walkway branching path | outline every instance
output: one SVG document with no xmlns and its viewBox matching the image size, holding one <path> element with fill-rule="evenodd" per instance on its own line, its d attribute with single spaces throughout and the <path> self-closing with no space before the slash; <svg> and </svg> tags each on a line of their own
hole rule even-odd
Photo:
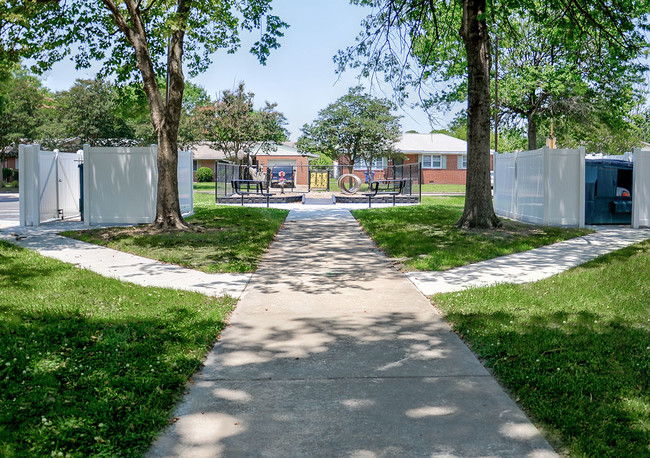
<svg viewBox="0 0 650 458">
<path fill-rule="evenodd" d="M 554 456 L 553 451 L 534 427 L 410 281 L 396 271 L 361 230 L 347 210 L 322 210 L 292 211 L 258 271 L 253 276 L 230 323 L 176 414 L 178 419 L 154 445 L 149 456 L 429 456 L 433 455 Z"/>
<path fill-rule="evenodd" d="M 187 288 L 213 295 L 228 293 L 242 297 L 230 324 L 210 354 L 202 371 L 195 376 L 190 390 L 174 414 L 177 419 L 153 445 L 149 456 L 486 456 L 556 456 L 534 426 L 431 306 L 426 294 L 498 282 L 533 281 L 650 237 L 650 231 L 610 228 L 582 238 L 441 273 L 412 273 L 407 276 L 395 270 L 344 207 L 328 205 L 304 205 L 293 209 L 257 272 L 249 279 L 249 275 L 207 275 L 53 235 L 62 229 L 52 225 L 30 230 L 21 227 L 18 241 L 11 230 L 0 231 L 0 237 L 50 256 L 113 277 L 139 284 Z"/>
</svg>

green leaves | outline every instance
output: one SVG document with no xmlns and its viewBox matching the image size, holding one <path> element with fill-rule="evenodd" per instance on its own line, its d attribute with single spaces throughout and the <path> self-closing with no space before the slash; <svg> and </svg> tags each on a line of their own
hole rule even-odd
<svg viewBox="0 0 650 458">
<path fill-rule="evenodd" d="M 245 91 L 245 86 L 242 81 L 234 91 L 225 90 L 216 102 L 195 109 L 193 122 L 197 133 L 197 140 L 207 140 L 213 143 L 216 148 L 224 152 L 229 159 L 233 161 L 242 160 L 244 154 L 256 155 L 259 150 L 267 151 L 287 138 L 286 119 L 283 114 L 275 109 L 277 104 L 267 102 L 261 110 L 254 110 L 254 93 Z"/>
<path fill-rule="evenodd" d="M 400 133 L 399 117 L 391 114 L 392 105 L 389 101 L 375 98 L 365 93 L 362 87 L 354 87 L 345 95 L 319 112 L 318 117 L 312 124 L 303 126 L 302 130 L 303 134 L 298 141 L 298 147 L 301 151 L 320 152 L 336 160 L 341 156 L 345 157 L 349 164 L 353 164 L 358 160 L 363 160 L 369 165 L 375 158 L 400 155 L 393 148 L 394 143 L 399 139 Z"/>
</svg>

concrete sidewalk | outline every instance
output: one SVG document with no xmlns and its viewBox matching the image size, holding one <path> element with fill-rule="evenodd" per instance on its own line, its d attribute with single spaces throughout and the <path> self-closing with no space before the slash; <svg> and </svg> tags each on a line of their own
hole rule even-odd
<svg viewBox="0 0 650 458">
<path fill-rule="evenodd" d="M 174 415 L 179 419 L 158 438 L 148 456 L 513 456 L 556 456 L 554 451 L 500 386 L 441 318 L 424 295 L 501 282 L 535 281 L 608 252 L 650 237 L 650 230 L 608 228 L 586 237 L 445 272 L 400 274 L 364 233 L 347 209 L 358 206 L 307 205 L 282 207 L 293 209 L 255 275 L 205 274 L 61 237 L 56 232 L 82 228 L 80 223 L 47 224 L 36 229 L 11 228 L 0 231 L 0 237 L 48 256 L 137 284 L 188 289 L 211 295 L 228 294 L 242 298 L 227 328 Z"/>
<path fill-rule="evenodd" d="M 252 274 L 209 274 L 198 271 L 160 262 L 57 235 L 63 231 L 88 229 L 79 222 L 59 222 L 45 224 L 36 228 L 14 227 L 6 227 L 0 231 L 0 240 L 4 240 L 35 251 L 43 255 L 93 271 L 101 275 L 144 286 L 156 286 L 197 292 L 210 296 L 218 296 L 229 295 L 237 298 L 242 294 Z"/>
<path fill-rule="evenodd" d="M 381 456 L 555 456 L 554 451 L 483 366 L 452 331 L 427 300 L 376 248 L 345 209 L 303 209 L 292 211 L 258 271 L 253 276 L 227 328 L 174 415 L 179 419 L 161 435 L 149 451 L 150 457 L 171 456 L 213 457 L 218 456 L 321 457 L 342 456 L 368 457 Z"/>
<path fill-rule="evenodd" d="M 610 227 L 604 226 L 592 234 L 524 252 L 501 257 L 442 272 L 412 272 L 405 274 L 422 293 L 426 295 L 463 290 L 472 287 L 480 287 L 502 283 L 512 283 L 517 284 L 535 282 L 575 267 L 605 254 L 650 238 L 650 229 L 632 229 L 628 227 Z"/>
</svg>

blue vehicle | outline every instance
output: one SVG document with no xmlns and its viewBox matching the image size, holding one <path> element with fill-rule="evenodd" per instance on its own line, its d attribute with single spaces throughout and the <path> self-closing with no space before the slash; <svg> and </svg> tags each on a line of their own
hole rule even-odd
<svg viewBox="0 0 650 458">
<path fill-rule="evenodd" d="M 271 173 L 271 186 L 278 186 L 289 187 L 294 188 L 295 176 L 294 170 L 292 166 L 272 166 Z"/>
</svg>

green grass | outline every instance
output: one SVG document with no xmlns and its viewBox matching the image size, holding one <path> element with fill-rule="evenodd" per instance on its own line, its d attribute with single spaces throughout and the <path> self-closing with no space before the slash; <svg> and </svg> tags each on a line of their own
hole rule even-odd
<svg viewBox="0 0 650 458">
<path fill-rule="evenodd" d="M 540 422 L 563 445 L 570 456 L 583 457 L 650 457 L 650 240 L 606 256 L 555 277 L 529 285 L 504 285 L 434 296 L 433 300 L 456 330 L 536 421 Z"/>
<path fill-rule="evenodd" d="M 210 182 L 206 183 L 205 182 L 199 183 L 200 182 L 195 182 L 194 184 L 193 182 L 193 187 L 194 191 L 210 191 L 214 192 L 215 190 L 215 184 L 214 182 Z"/>
<path fill-rule="evenodd" d="M 118 227 L 65 232 L 63 235 L 129 253 L 210 273 L 227 272 L 254 272 L 261 258 L 289 212 L 284 210 L 249 207 L 223 206 L 216 207 L 214 203 L 214 195 L 195 193 L 198 198 L 195 204 L 195 214 L 187 220 L 191 229 L 182 231 L 161 231 L 146 225 L 133 227 Z"/>
<path fill-rule="evenodd" d="M 532 226 L 503 220 L 504 228 L 497 230 L 462 230 L 455 227 L 463 211 L 464 197 L 425 197 L 420 206 L 396 207 L 352 211 L 353 215 L 359 220 L 364 229 L 389 256 L 396 259 L 404 270 L 444 270 L 500 256 L 528 250 L 585 234 L 591 232 L 583 229 L 567 229 L 552 227 Z"/>
<path fill-rule="evenodd" d="M 443 184 L 437 184 L 424 184 L 420 187 L 422 192 L 443 193 L 465 193 L 466 189 L 465 185 Z"/>
<path fill-rule="evenodd" d="M 128 285 L 0 242 L 0 399 L 0 456 L 141 456 L 157 433 L 166 426 L 175 402 L 183 392 L 188 379 L 199 367 L 208 350 L 215 341 L 235 301 L 224 298 L 209 298 L 200 294 Z"/>
</svg>

